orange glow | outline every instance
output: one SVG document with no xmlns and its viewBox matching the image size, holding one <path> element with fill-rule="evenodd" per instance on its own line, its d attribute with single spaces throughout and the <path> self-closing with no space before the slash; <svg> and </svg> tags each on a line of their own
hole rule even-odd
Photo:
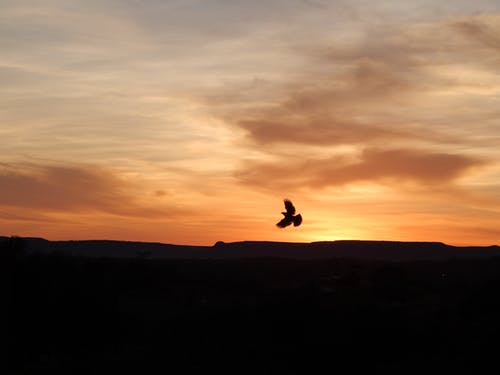
<svg viewBox="0 0 500 375">
<path fill-rule="evenodd" d="M 295 6 L 262 8 L 251 2 L 206 12 L 198 2 L 188 2 L 168 11 L 157 2 L 144 2 L 139 12 L 132 2 L 124 2 L 116 13 L 108 0 L 95 4 L 77 0 L 69 7 L 57 1 L 29 7 L 12 1 L 3 7 L 0 109 L 0 225 L 3 235 L 38 236 L 50 239 L 109 239 L 209 245 L 221 240 L 316 241 L 346 239 L 441 241 L 451 244 L 500 244 L 500 163 L 498 117 L 500 105 L 500 81 L 498 73 L 498 50 L 500 30 L 500 5 L 482 1 L 452 6 L 443 3 L 438 13 L 405 0 L 392 10 L 378 2 L 346 5 L 356 17 L 341 16 L 331 2 L 319 8 L 300 1 Z M 276 229 L 284 198 L 292 199 L 304 220 L 299 228 Z"/>
</svg>

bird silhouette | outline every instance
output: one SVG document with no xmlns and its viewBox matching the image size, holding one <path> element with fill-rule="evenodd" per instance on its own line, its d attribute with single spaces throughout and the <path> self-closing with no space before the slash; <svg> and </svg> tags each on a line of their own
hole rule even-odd
<svg viewBox="0 0 500 375">
<path fill-rule="evenodd" d="M 286 211 L 281 213 L 284 215 L 284 218 L 276 224 L 279 228 L 284 228 L 292 224 L 292 222 L 294 226 L 299 226 L 302 222 L 302 216 L 299 214 L 295 215 L 296 210 L 291 201 L 287 199 L 284 199 L 284 203 Z"/>
</svg>

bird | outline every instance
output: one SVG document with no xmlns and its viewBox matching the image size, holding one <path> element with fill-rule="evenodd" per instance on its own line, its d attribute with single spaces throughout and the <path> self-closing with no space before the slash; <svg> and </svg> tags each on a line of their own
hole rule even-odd
<svg viewBox="0 0 500 375">
<path fill-rule="evenodd" d="M 279 227 L 280 228 L 284 228 L 292 224 L 292 222 L 294 226 L 299 226 L 302 222 L 302 216 L 299 214 L 295 215 L 296 210 L 294 206 L 290 200 L 288 199 L 284 199 L 284 203 L 286 211 L 287 212 L 281 212 L 284 216 L 284 218 L 275 225 Z"/>
</svg>

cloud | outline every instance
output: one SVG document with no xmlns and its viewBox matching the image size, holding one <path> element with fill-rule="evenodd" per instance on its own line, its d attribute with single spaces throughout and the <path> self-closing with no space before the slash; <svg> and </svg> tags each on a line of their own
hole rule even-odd
<svg viewBox="0 0 500 375">
<path fill-rule="evenodd" d="M 355 144 L 380 139 L 395 139 L 403 137 L 406 132 L 387 128 L 367 125 L 355 122 L 350 119 L 320 118 L 313 118 L 305 119 L 254 120 L 242 120 L 237 124 L 245 129 L 254 140 L 262 144 L 271 143 L 296 143 L 318 145 Z"/>
<path fill-rule="evenodd" d="M 157 197 L 162 197 L 168 194 L 163 190 L 156 190 L 155 192 L 154 190 L 154 195 Z"/>
<path fill-rule="evenodd" d="M 373 149 L 365 149 L 356 161 L 349 161 L 345 158 L 335 157 L 331 158 L 302 160 L 298 158 L 294 160 L 282 160 L 262 163 L 248 162 L 236 173 L 236 177 L 244 184 L 267 187 L 273 189 L 285 188 L 289 190 L 305 187 L 314 188 L 321 188 L 329 186 L 339 186 L 366 181 L 400 185 L 404 181 L 414 182 L 423 185 L 436 186 L 449 184 L 462 175 L 471 168 L 484 165 L 484 161 L 463 155 L 430 152 L 418 150 L 402 149 L 387 150 Z"/>
<path fill-rule="evenodd" d="M 385 62 L 376 61 L 371 58 L 361 58 L 352 62 L 351 66 L 334 76 L 325 77 L 317 72 L 305 78 L 303 82 L 294 82 L 289 85 L 288 92 L 266 104 L 248 105 L 238 111 L 232 110 L 224 116 L 226 121 L 239 127 L 246 131 L 250 138 L 259 143 L 285 143 L 289 142 L 318 145 L 352 144 L 391 139 L 424 138 L 409 126 L 402 128 L 410 122 L 402 118 L 396 119 L 390 113 L 404 96 L 415 90 L 416 84 L 407 79 Z M 444 139 L 436 132 L 427 132 L 425 138 Z"/>
<path fill-rule="evenodd" d="M 484 16 L 458 21 L 453 24 L 457 29 L 460 32 L 469 39 L 479 43 L 484 46 L 492 49 L 497 52 L 500 52 L 500 38 L 499 34 L 500 30 L 500 25 L 495 17 L 482 15 Z"/>
<path fill-rule="evenodd" d="M 300 73 L 283 77 L 289 81 L 271 88 L 267 85 L 242 93 L 221 95 L 222 101 L 212 101 L 216 114 L 229 124 L 245 131 L 249 139 L 260 145 L 295 143 L 319 146 L 358 144 L 371 147 L 394 141 L 412 142 L 416 140 L 429 144 L 462 143 L 467 142 L 459 132 L 490 118 L 495 107 L 481 99 L 481 92 L 497 91 L 499 83 L 497 79 L 500 39 L 500 14 L 455 18 L 435 22 L 404 25 L 373 25 L 360 35 L 348 38 L 341 35 L 326 42 L 299 46 L 296 50 L 307 63 L 300 67 Z M 456 124 L 471 118 L 471 112 L 475 123 Z"/>
<path fill-rule="evenodd" d="M 134 193 L 137 189 L 134 184 L 119 177 L 109 170 L 99 167 L 84 166 L 17 164 L 8 164 L 2 163 L 0 167 L 0 206 L 51 212 L 100 212 L 128 216 L 155 216 L 162 215 L 162 210 L 140 204 Z"/>
</svg>

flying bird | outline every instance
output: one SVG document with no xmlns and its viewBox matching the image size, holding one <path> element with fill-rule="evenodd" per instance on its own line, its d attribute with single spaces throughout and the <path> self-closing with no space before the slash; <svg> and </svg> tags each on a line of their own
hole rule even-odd
<svg viewBox="0 0 500 375">
<path fill-rule="evenodd" d="M 284 201 L 286 212 L 281 212 L 284 216 L 284 218 L 276 224 L 279 228 L 284 228 L 292 224 L 292 222 L 294 226 L 299 226 L 302 222 L 302 216 L 299 214 L 295 215 L 296 210 L 291 201 L 287 199 L 284 199 Z"/>
</svg>

